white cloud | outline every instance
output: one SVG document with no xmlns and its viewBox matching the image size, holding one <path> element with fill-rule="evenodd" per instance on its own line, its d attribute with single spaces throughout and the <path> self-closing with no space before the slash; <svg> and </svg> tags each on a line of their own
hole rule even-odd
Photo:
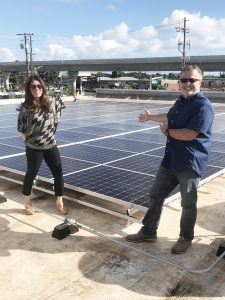
<svg viewBox="0 0 225 300">
<path fill-rule="evenodd" d="M 159 26 L 155 27 L 147 25 L 135 31 L 131 31 L 127 23 L 122 22 L 112 28 L 105 30 L 94 35 L 89 35 L 83 36 L 79 35 L 69 36 L 47 36 L 45 41 L 41 41 L 43 48 L 38 48 L 33 51 L 35 60 L 79 59 L 114 58 L 143 57 L 172 56 L 177 56 L 181 55 L 178 49 L 178 40 L 183 41 L 183 37 L 184 17 L 186 17 L 186 26 L 187 32 L 186 37 L 186 41 L 190 41 L 191 46 L 189 51 L 188 46 L 186 55 L 200 55 L 223 54 L 225 47 L 225 40 L 223 37 L 225 30 L 225 19 L 217 19 L 206 16 L 201 16 L 200 12 L 191 13 L 184 10 L 174 10 L 169 16 L 163 19 Z M 10 49 L 2 48 L 0 52 L 3 61 L 11 61 L 17 59 Z M 176 32 L 176 27 L 180 27 L 180 32 Z"/>
<path fill-rule="evenodd" d="M 108 6 L 109 10 L 114 11 L 112 12 L 116 11 L 116 6 L 111 4 L 111 5 Z"/>
<path fill-rule="evenodd" d="M 12 50 L 8 48 L 0 48 L 0 61 L 10 62 L 11 61 L 15 61 L 17 59 Z"/>
<path fill-rule="evenodd" d="M 55 57 L 55 59 L 62 59 L 63 56 L 65 60 L 66 59 L 68 58 L 66 57 L 71 57 L 72 54 L 73 56 L 73 49 L 68 48 L 61 45 L 55 44 L 49 44 L 48 47 L 50 51 L 50 56 Z"/>
<path fill-rule="evenodd" d="M 140 29 L 141 30 L 136 31 L 133 33 L 133 37 L 139 40 L 141 40 L 152 39 L 156 37 L 158 33 L 157 32 L 157 31 L 154 27 L 150 26 L 146 26 Z"/>
<path fill-rule="evenodd" d="M 158 55 L 159 51 L 161 50 L 162 42 L 157 36 L 157 30 L 151 26 L 147 26 L 135 32 L 131 32 L 127 24 L 123 22 L 111 29 L 103 31 L 103 32 L 96 35 L 92 35 L 84 36 L 76 35 L 70 38 L 57 36 L 59 37 L 48 36 L 47 42 L 47 46 L 50 50 L 48 59 L 69 59 L 110 58 L 133 57 L 144 57 L 153 55 L 154 56 Z"/>
<path fill-rule="evenodd" d="M 125 41 L 129 38 L 129 29 L 127 25 L 128 24 L 122 23 L 118 25 L 114 27 L 115 28 L 103 32 L 101 35 L 103 39 L 111 39 Z"/>
<path fill-rule="evenodd" d="M 174 10 L 171 15 L 163 20 L 161 24 L 163 25 L 176 24 L 175 27 L 178 27 L 182 30 L 176 36 L 177 40 L 180 38 L 181 41 L 183 41 L 184 27 L 184 16 L 186 19 L 186 40 L 190 42 L 190 55 L 207 55 L 214 54 L 214 50 L 221 51 L 221 55 L 223 50 L 224 53 L 225 47 L 225 39 L 223 38 L 225 30 L 225 18 L 221 19 L 217 19 L 206 16 L 201 16 L 201 12 L 192 13 L 182 10 Z"/>
</svg>

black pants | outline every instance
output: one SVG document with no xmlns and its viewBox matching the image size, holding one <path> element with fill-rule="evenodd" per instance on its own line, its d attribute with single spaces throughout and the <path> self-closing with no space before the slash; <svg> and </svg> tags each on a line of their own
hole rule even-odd
<svg viewBox="0 0 225 300">
<path fill-rule="evenodd" d="M 29 196 L 31 193 L 33 182 L 37 174 L 43 160 L 43 158 L 51 171 L 54 179 L 54 186 L 55 196 L 63 196 L 64 190 L 64 184 L 62 170 L 62 165 L 60 155 L 57 146 L 47 150 L 38 150 L 27 147 L 26 148 L 27 166 L 27 170 L 24 178 L 23 187 L 22 191 L 24 196 Z"/>
</svg>

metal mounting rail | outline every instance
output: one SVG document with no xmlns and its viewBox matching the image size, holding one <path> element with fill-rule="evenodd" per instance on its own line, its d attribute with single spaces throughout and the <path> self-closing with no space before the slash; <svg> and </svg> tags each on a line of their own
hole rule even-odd
<svg viewBox="0 0 225 300">
<path fill-rule="evenodd" d="M 83 225 L 76 223 L 75 220 L 69 220 L 70 224 L 72 224 L 85 231 L 89 232 L 102 238 L 110 241 L 126 248 L 154 259 L 155 260 L 165 264 L 170 265 L 179 269 L 182 270 L 192 273 L 200 274 L 205 273 L 211 270 L 221 259 L 225 257 L 225 251 L 212 262 L 207 268 L 197 269 L 190 268 L 186 266 L 183 266 L 172 261 L 152 254 L 141 249 L 136 248 L 132 246 L 128 245 L 124 242 L 118 241 L 102 233 Z M 65 218 L 49 213 L 43 210 L 33 206 L 31 207 L 36 211 L 43 213 L 60 220 L 64 222 Z M 68 196 L 66 197 L 64 196 L 66 199 L 83 204 L 82 201 L 73 198 Z M 53 194 L 53 192 L 45 189 L 44 188 L 36 187 L 36 189 L 46 192 L 50 194 Z M 127 219 L 135 221 L 140 223 L 139 219 L 135 220 L 129 216 L 125 216 Z M 16 183 L 20 183 L 21 184 L 22 183 L 14 179 L 10 181 L 12 181 Z M 120 215 L 122 214 L 115 213 L 118 217 L 125 217 Z M 94 205 L 88 204 L 91 208 L 97 208 L 92 206 Z M 107 211 L 103 208 L 99 209 L 105 212 Z M 6 179 L 4 176 L 0 176 L 0 178 L 5 179 Z"/>
<path fill-rule="evenodd" d="M 115 240 L 110 237 L 103 234 L 87 227 L 83 225 L 80 225 L 76 223 L 74 224 L 78 226 L 78 227 L 84 230 L 99 236 L 103 238 L 113 242 L 129 249 L 145 255 L 154 259 L 157 261 L 168 264 L 177 268 L 188 272 L 200 274 L 205 273 L 209 271 L 224 257 L 225 257 L 225 251 L 205 269 L 194 269 L 184 266 L 178 264 L 172 261 L 156 256 L 150 253 L 140 249 L 130 246 L 123 242 Z"/>
<path fill-rule="evenodd" d="M 68 224 L 71 224 L 77 226 L 78 228 L 91 233 L 100 237 L 107 240 L 124 247 L 128 249 L 144 255 L 154 259 L 155 260 L 165 264 L 170 265 L 184 271 L 197 274 L 201 274 L 205 273 L 209 271 L 224 257 L 225 257 L 225 251 L 212 262 L 207 268 L 197 269 L 190 268 L 186 266 L 183 266 L 172 261 L 152 254 L 143 250 L 130 246 L 123 242 L 119 241 L 116 240 L 102 233 L 88 227 L 84 225 L 82 225 L 78 223 L 73 220 L 68 219 Z M 43 213 L 60 220 L 64 222 L 65 218 L 49 213 L 41 209 L 40 209 L 33 206 L 31 207 L 36 211 Z"/>
</svg>

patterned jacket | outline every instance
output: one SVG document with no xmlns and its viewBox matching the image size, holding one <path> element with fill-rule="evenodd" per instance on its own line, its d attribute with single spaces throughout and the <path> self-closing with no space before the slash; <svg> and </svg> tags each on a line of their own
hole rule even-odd
<svg viewBox="0 0 225 300">
<path fill-rule="evenodd" d="M 61 115 L 61 110 L 65 108 L 65 106 L 60 96 L 52 98 L 52 112 L 45 112 L 41 109 L 36 113 L 34 115 L 33 111 L 23 108 L 19 111 L 17 126 L 18 131 L 25 134 L 26 138 L 25 143 L 28 147 L 42 150 L 52 148 L 56 143 L 55 138 L 55 134 L 59 119 Z"/>
</svg>

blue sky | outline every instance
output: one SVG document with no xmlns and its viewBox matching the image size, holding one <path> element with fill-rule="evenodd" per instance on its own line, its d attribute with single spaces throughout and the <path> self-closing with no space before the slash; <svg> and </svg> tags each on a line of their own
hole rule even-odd
<svg viewBox="0 0 225 300">
<path fill-rule="evenodd" d="M 0 62 L 18 61 L 25 61 L 25 50 L 19 48 L 24 36 L 16 35 L 23 33 L 32 33 L 33 60 L 53 60 L 111 58 L 180 56 L 182 52 L 178 51 L 178 41 L 183 42 L 183 32 L 176 32 L 176 27 L 182 29 L 184 25 L 184 16 L 187 20 L 186 26 L 189 31 L 186 35 L 187 40 L 190 44 L 190 50 L 187 45 L 187 56 L 200 55 L 225 55 L 225 0 L 198 0 L 181 1 L 175 0 L 163 0 L 159 1 L 141 0 L 41 0 L 37 1 L 23 0 L 3 0 L 1 4 L 0 33 L 1 37 L 0 44 Z"/>
</svg>

